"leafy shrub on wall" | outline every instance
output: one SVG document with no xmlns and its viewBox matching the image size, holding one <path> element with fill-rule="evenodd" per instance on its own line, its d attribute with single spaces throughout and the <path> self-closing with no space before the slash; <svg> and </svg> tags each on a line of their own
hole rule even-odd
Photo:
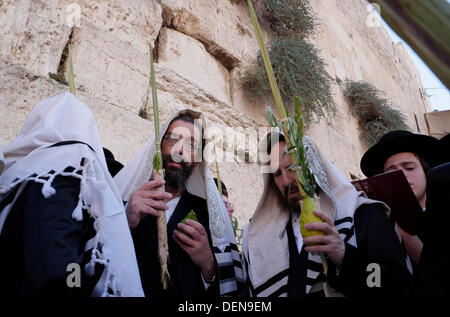
<svg viewBox="0 0 450 317">
<path fill-rule="evenodd" d="M 290 37 L 276 37 L 272 42 L 269 48 L 269 55 L 272 63 L 274 74 L 280 89 L 283 99 L 288 105 L 292 105 L 296 95 L 301 102 L 303 107 L 302 111 L 307 122 L 314 118 L 319 119 L 327 114 L 334 114 L 336 109 L 331 93 L 331 78 L 325 69 L 325 63 L 319 55 L 318 49 L 313 45 L 300 38 Z M 244 86 L 249 90 L 250 94 L 254 97 L 271 96 L 270 86 L 263 63 L 261 55 L 258 55 L 257 61 L 253 68 L 246 70 L 241 77 Z"/>
<path fill-rule="evenodd" d="M 307 0 L 265 0 L 265 10 L 263 14 L 266 21 L 269 22 L 271 28 L 279 35 L 293 35 L 303 37 L 313 34 L 316 23 L 316 19 L 314 13 Z"/>
<path fill-rule="evenodd" d="M 382 136 L 391 131 L 398 130 L 409 130 L 405 115 L 392 107 L 388 99 L 382 97 L 382 92 L 370 84 L 362 81 L 354 81 L 346 80 L 344 94 L 349 99 L 351 112 L 358 120 L 361 128 L 361 138 L 366 146 L 370 147 L 376 143 Z"/>
</svg>

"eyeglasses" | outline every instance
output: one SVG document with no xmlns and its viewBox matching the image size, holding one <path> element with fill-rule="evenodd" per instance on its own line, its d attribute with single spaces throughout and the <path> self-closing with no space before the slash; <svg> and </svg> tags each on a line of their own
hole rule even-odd
<svg viewBox="0 0 450 317">
<path fill-rule="evenodd" d="M 167 141 L 168 144 L 172 146 L 178 143 L 179 142 L 183 142 L 183 144 L 189 147 L 191 151 L 192 151 L 198 148 L 199 142 L 195 141 L 196 140 L 186 138 L 186 139 L 183 138 L 178 135 L 173 133 L 168 133 L 170 134 L 166 134 L 163 136 L 163 140 Z"/>
</svg>

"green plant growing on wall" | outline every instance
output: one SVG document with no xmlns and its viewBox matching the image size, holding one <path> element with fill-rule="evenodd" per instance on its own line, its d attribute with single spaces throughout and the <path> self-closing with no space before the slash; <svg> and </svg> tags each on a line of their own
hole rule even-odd
<svg viewBox="0 0 450 317">
<path fill-rule="evenodd" d="M 148 119 L 149 117 L 148 111 L 147 110 L 145 106 L 142 106 L 144 107 L 140 107 L 142 108 L 140 109 L 138 114 L 139 116 L 140 117 L 144 119 Z"/>
<path fill-rule="evenodd" d="M 286 104 L 292 106 L 296 95 L 302 102 L 302 111 L 306 122 L 310 122 L 312 118 L 316 117 L 319 119 L 325 116 L 326 114 L 333 115 L 337 109 L 331 94 L 331 78 L 325 69 L 325 63 L 319 55 L 318 49 L 313 45 L 300 38 L 286 37 L 277 37 L 272 42 L 270 46 L 269 53 L 277 83 L 279 85 L 282 96 Z M 259 53 L 255 67 L 246 70 L 242 75 L 241 80 L 243 84 L 249 91 L 251 96 L 256 97 L 269 96 L 271 92 L 270 85 L 264 67 L 263 60 Z"/>
<path fill-rule="evenodd" d="M 313 33 L 316 23 L 316 19 L 314 13 L 307 0 L 265 0 L 264 18 L 269 24 L 272 30 L 279 35 L 294 35 L 302 37 L 305 37 Z"/>
<path fill-rule="evenodd" d="M 365 145 L 369 147 L 373 145 L 385 134 L 391 131 L 398 130 L 409 130 L 405 117 L 403 113 L 391 107 L 389 100 L 382 97 L 382 92 L 370 84 L 362 81 L 354 81 L 346 80 L 345 85 L 344 95 L 349 99 L 351 112 L 358 120 L 361 127 L 360 136 Z"/>
</svg>

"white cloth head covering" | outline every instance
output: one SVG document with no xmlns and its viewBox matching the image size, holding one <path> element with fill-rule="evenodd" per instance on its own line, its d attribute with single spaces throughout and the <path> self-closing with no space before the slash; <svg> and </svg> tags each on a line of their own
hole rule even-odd
<svg viewBox="0 0 450 317">
<path fill-rule="evenodd" d="M 30 114 L 16 138 L 1 149 L 5 157 L 5 169 L 0 181 L 0 196 L 22 183 L 21 188 L 29 181 L 43 183 L 42 193 L 47 199 L 56 192 L 51 183 L 57 175 L 76 177 L 80 179 L 80 190 L 79 201 L 71 217 L 79 221 L 83 218 L 82 209 L 86 209 L 95 220 L 96 237 L 90 243 L 93 248 L 91 261 L 86 267 L 88 274 L 92 273 L 95 263 L 102 263 L 105 267 L 101 281 L 102 285 L 97 285 L 93 295 L 108 295 L 112 289 L 113 295 L 128 296 L 144 296 L 141 284 L 133 244 L 120 194 L 108 170 L 94 116 L 87 106 L 70 93 L 64 93 L 38 103 Z M 6 218 L 13 205 L 9 205 L 0 213 L 0 232 Z M 86 144 L 77 143 L 63 146 L 49 147 L 54 144 L 63 141 L 78 141 Z M 68 166 L 76 169 L 72 173 L 63 172 Z M 84 158 L 84 165 L 80 164 Z M 20 189 L 15 198 L 20 194 Z"/>
<path fill-rule="evenodd" d="M 186 190 L 193 195 L 200 197 L 206 200 L 209 214 L 209 224 L 212 242 L 214 249 L 213 251 L 219 267 L 219 280 L 220 278 L 220 271 L 235 261 L 240 262 L 240 257 L 236 244 L 232 226 L 223 201 L 215 184 L 205 160 L 202 160 L 194 169 L 186 184 Z M 155 137 L 151 137 L 144 145 L 133 158 L 114 178 L 124 201 L 128 201 L 132 193 L 149 181 L 152 175 L 153 167 L 153 158 L 156 153 Z M 225 280 L 220 280 L 220 289 L 223 296 L 236 291 L 239 283 L 242 281 L 242 268 L 234 266 L 235 279 Z M 179 112 L 168 120 L 162 128 L 160 134 L 161 142 L 171 122 L 180 114 L 188 114 L 200 121 L 203 130 L 206 130 L 206 124 L 201 113 L 190 110 L 184 110 Z"/>
<path fill-rule="evenodd" d="M 243 236 L 243 251 L 248 263 L 248 276 L 255 290 L 279 273 L 289 268 L 289 253 L 286 228 L 291 212 L 280 202 L 283 198 L 275 184 L 272 176 L 265 167 L 266 161 L 261 164 L 264 182 L 264 189 L 263 194 L 254 214 L 249 223 L 244 229 Z M 333 222 L 339 221 L 336 227 L 338 231 L 342 231 L 341 236 L 345 241 L 356 247 L 356 240 L 353 229 L 353 215 L 357 208 L 363 204 L 380 203 L 365 198 L 362 193 L 357 191 L 341 172 L 329 161 L 327 157 L 306 135 L 303 140 L 306 150 L 306 157 L 308 164 L 314 175 L 317 183 L 321 190 L 319 194 L 320 202 L 320 210 L 326 214 Z M 260 157 L 268 158 L 267 143 L 270 139 L 270 132 L 260 144 Z M 320 273 L 307 268 L 307 277 L 314 281 Z M 321 264 L 320 256 L 308 252 L 308 260 Z M 268 296 L 273 289 L 262 292 L 259 296 Z M 306 293 L 311 291 L 312 285 L 306 284 Z M 277 289 L 287 282 L 287 278 L 278 284 Z M 327 288 L 325 285 L 323 290 L 327 293 Z M 280 132 L 272 132 L 272 135 L 278 133 Z"/>
</svg>

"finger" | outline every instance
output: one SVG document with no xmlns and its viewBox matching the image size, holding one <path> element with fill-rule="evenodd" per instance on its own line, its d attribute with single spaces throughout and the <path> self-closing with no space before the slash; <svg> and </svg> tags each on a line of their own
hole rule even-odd
<svg viewBox="0 0 450 317">
<path fill-rule="evenodd" d="M 165 184 L 165 181 L 163 180 L 151 180 L 140 187 L 139 190 L 143 190 L 146 191 L 151 190 L 155 188 L 159 187 Z"/>
<path fill-rule="evenodd" d="M 143 205 L 140 209 L 140 215 L 141 219 L 146 215 L 152 215 L 158 217 L 162 214 L 157 210 L 149 206 Z"/>
<path fill-rule="evenodd" d="M 323 221 L 331 226 L 333 226 L 333 224 L 327 215 L 320 211 L 314 211 L 315 215 L 321 219 Z"/>
<path fill-rule="evenodd" d="M 178 223 L 177 227 L 184 232 L 190 236 L 193 240 L 197 240 L 197 241 L 201 239 L 201 235 L 199 231 L 195 228 L 189 225 L 181 223 Z"/>
<path fill-rule="evenodd" d="M 165 202 L 164 201 L 160 201 L 151 199 L 146 199 L 141 202 L 147 206 L 151 207 L 158 210 L 168 210 L 169 208 Z"/>
<path fill-rule="evenodd" d="M 173 197 L 172 194 L 169 193 L 164 191 L 150 190 L 145 190 L 147 191 L 140 191 L 139 193 L 139 197 L 146 198 L 154 199 L 159 200 L 169 200 Z"/>
<path fill-rule="evenodd" d="M 205 229 L 202 224 L 196 221 L 189 219 L 186 222 L 189 226 L 193 227 L 201 234 L 199 235 L 205 236 L 207 235 Z"/>
<path fill-rule="evenodd" d="M 175 234 L 175 233 L 174 231 L 172 239 L 176 242 L 186 253 L 190 254 L 190 252 L 191 248 L 180 240 Z"/>
<path fill-rule="evenodd" d="M 315 236 L 313 236 L 306 238 L 303 239 L 304 244 L 308 245 L 312 245 L 329 244 L 331 241 L 329 236 L 325 236 L 317 235 Z"/>
<path fill-rule="evenodd" d="M 313 246 L 309 246 L 305 247 L 305 251 L 309 252 L 324 253 L 328 253 L 332 251 L 334 249 L 329 245 L 317 245 Z"/>
<path fill-rule="evenodd" d="M 333 232 L 332 228 L 329 224 L 325 223 L 318 222 L 315 222 L 311 223 L 305 224 L 304 228 L 311 231 L 313 230 L 322 232 L 327 235 L 332 234 Z"/>
<path fill-rule="evenodd" d="M 174 230 L 173 237 L 174 239 L 178 239 L 182 244 L 183 245 L 190 248 L 194 247 L 195 243 L 190 237 L 181 231 L 179 230 Z"/>
</svg>

